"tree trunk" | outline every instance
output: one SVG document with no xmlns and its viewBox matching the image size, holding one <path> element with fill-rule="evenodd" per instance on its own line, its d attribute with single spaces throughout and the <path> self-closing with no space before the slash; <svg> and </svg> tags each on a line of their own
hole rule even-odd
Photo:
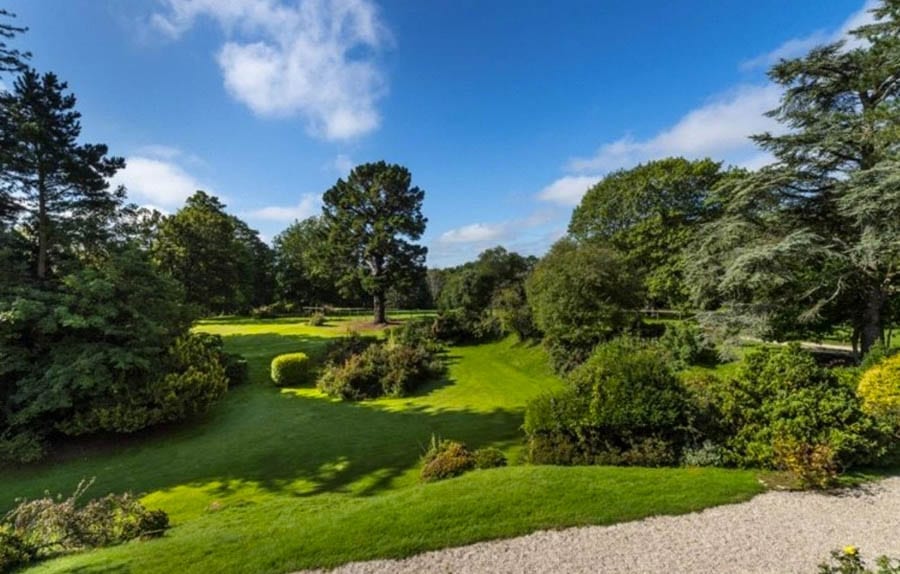
<svg viewBox="0 0 900 574">
<path fill-rule="evenodd" d="M 876 288 L 869 293 L 865 308 L 863 312 L 863 318 L 860 336 L 860 350 L 861 356 L 865 356 L 874 345 L 883 343 L 883 337 L 882 312 L 886 299 L 884 292 L 880 289 Z"/>
<path fill-rule="evenodd" d="M 374 323 L 379 325 L 387 323 L 386 322 L 385 295 L 383 291 L 378 291 L 373 295 L 374 305 Z"/>
<path fill-rule="evenodd" d="M 39 174 L 38 179 L 38 252 L 37 275 L 40 280 L 46 280 L 48 263 L 47 261 L 48 241 L 46 193 L 43 174 Z"/>
</svg>

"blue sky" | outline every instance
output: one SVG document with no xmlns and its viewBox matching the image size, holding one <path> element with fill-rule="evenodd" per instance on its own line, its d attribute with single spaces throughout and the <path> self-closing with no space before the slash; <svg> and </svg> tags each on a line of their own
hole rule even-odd
<svg viewBox="0 0 900 574">
<path fill-rule="evenodd" d="M 583 1 L 383 0 L 5 0 L 0 3 L 31 29 L 17 44 L 32 51 L 37 70 L 58 72 L 78 97 L 86 141 L 107 143 L 114 154 L 126 157 L 129 166 L 118 178 L 135 202 L 173 212 L 195 188 L 219 195 L 233 211 L 270 239 L 293 220 L 318 213 L 320 195 L 355 164 L 382 159 L 407 166 L 426 193 L 428 264 L 441 267 L 467 260 L 497 243 L 527 254 L 540 254 L 564 232 L 571 210 L 587 187 L 611 170 L 668 155 L 711 157 L 737 165 L 760 166 L 768 160 L 745 137 L 775 126 L 760 114 L 777 103 L 779 92 L 766 81 L 765 69 L 779 57 L 799 55 L 817 43 L 838 39 L 861 22 L 877 0 L 680 0 Z"/>
</svg>

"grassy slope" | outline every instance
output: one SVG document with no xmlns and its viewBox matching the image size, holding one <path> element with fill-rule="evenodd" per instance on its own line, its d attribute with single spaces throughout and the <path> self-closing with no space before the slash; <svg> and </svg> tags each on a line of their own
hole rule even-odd
<svg viewBox="0 0 900 574">
<path fill-rule="evenodd" d="M 84 444 L 39 467 L 0 472 L 0 508 L 8 508 L 18 496 L 37 496 L 45 490 L 69 493 L 81 478 L 97 476 L 91 495 L 128 490 L 145 494 L 146 504 L 167 510 L 176 526 L 164 540 L 127 545 L 39 565 L 38 571 L 174 571 L 190 563 L 192 572 L 236 571 L 240 563 L 247 572 L 279 572 L 303 566 L 331 565 L 353 559 L 405 555 L 425 549 L 526 532 L 542 527 L 613 522 L 658 513 L 680 512 L 748 497 L 760 489 L 752 473 L 720 471 L 518 467 L 475 473 L 442 484 L 422 485 L 417 483 L 418 457 L 432 433 L 465 441 L 475 447 L 491 444 L 504 449 L 514 458 L 519 448 L 522 409 L 529 398 L 562 385 L 549 371 L 541 349 L 518 344 L 510 339 L 488 345 L 452 349 L 449 376 L 424 388 L 415 397 L 348 404 L 331 400 L 311 388 L 279 390 L 263 385 L 272 356 L 295 350 L 318 354 L 328 339 L 344 332 L 341 323 L 317 329 L 285 320 L 206 322 L 201 329 L 224 335 L 230 349 L 244 354 L 250 362 L 252 385 L 236 389 L 205 420 L 102 446 Z"/>
</svg>

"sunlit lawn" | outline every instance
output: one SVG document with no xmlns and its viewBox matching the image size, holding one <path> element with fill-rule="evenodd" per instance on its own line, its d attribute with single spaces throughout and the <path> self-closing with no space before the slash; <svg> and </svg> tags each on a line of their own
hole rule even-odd
<svg viewBox="0 0 900 574">
<path fill-rule="evenodd" d="M 676 513 L 748 498 L 761 489 L 753 473 L 721 470 L 515 467 L 473 473 L 442 483 L 423 485 L 418 482 L 418 459 L 432 434 L 463 441 L 474 447 L 497 445 L 516 463 L 520 450 L 523 407 L 530 398 L 563 385 L 549 370 L 542 349 L 510 339 L 491 344 L 450 349 L 448 376 L 421 389 L 414 397 L 353 404 L 335 401 L 310 388 L 280 390 L 268 384 L 268 364 L 276 354 L 300 350 L 319 357 L 328 339 L 346 333 L 346 320 L 315 328 L 290 319 L 262 321 L 228 319 L 205 322 L 197 328 L 224 336 L 229 350 L 243 354 L 251 364 L 251 384 L 234 389 L 205 419 L 124 440 L 83 442 L 38 467 L 0 472 L 0 507 L 9 508 L 17 497 L 71 491 L 82 478 L 97 477 L 90 495 L 129 490 L 143 494 L 146 504 L 167 510 L 175 526 L 162 540 L 136 543 L 47 562 L 34 571 L 125 572 L 282 572 L 301 567 L 333 565 L 351 560 L 406 555 L 423 550 L 561 526 L 615 522 L 660 513 Z"/>
</svg>

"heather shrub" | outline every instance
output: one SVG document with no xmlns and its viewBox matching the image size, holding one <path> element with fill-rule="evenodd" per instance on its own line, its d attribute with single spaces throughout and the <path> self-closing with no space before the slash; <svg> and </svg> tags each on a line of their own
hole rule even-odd
<svg viewBox="0 0 900 574">
<path fill-rule="evenodd" d="M 424 465 L 420 476 L 423 481 L 435 481 L 458 476 L 476 467 L 476 459 L 464 444 L 455 441 L 441 440 L 433 436 L 430 447 L 423 457 Z"/>
<path fill-rule="evenodd" d="M 371 343 L 359 353 L 350 355 L 341 362 L 333 362 L 327 365 L 318 379 L 318 388 L 327 394 L 347 400 L 364 400 L 386 395 L 395 397 L 406 395 L 422 383 L 433 378 L 442 372 L 443 366 L 438 354 L 423 345 L 408 345 L 393 341 Z"/>
<path fill-rule="evenodd" d="M 492 447 L 487 447 L 485 448 L 474 450 L 473 456 L 475 461 L 475 467 L 478 469 L 484 469 L 502 467 L 507 465 L 507 459 L 503 452 L 496 448 Z"/>
<path fill-rule="evenodd" d="M 306 384 L 311 379 L 311 363 L 308 356 L 304 353 L 299 352 L 295 353 L 283 354 L 274 358 L 271 364 L 270 373 L 271 378 L 275 385 L 285 387 L 294 387 Z"/>
</svg>

